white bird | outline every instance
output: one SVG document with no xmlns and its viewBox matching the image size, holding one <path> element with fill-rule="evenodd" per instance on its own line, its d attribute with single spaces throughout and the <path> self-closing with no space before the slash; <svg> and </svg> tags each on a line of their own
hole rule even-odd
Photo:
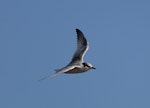
<svg viewBox="0 0 150 108">
<path fill-rule="evenodd" d="M 87 51 L 89 47 L 88 43 L 83 33 L 78 29 L 76 29 L 77 37 L 77 48 L 75 53 L 73 57 L 72 58 L 71 62 L 66 66 L 60 69 L 56 69 L 55 71 L 57 71 L 51 75 L 49 75 L 39 80 L 42 80 L 50 78 L 63 73 L 70 74 L 82 73 L 87 71 L 91 69 L 96 69 L 92 66 L 93 65 L 87 62 L 84 62 L 83 60 L 84 56 Z"/>
</svg>

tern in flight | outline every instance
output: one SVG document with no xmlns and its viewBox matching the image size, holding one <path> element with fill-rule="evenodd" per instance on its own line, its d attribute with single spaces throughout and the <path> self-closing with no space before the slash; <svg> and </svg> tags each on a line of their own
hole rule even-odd
<svg viewBox="0 0 150 108">
<path fill-rule="evenodd" d="M 77 48 L 74 54 L 70 63 L 66 66 L 60 69 L 57 69 L 55 70 L 56 72 L 41 79 L 39 80 L 42 80 L 50 78 L 63 73 L 70 74 L 82 73 L 87 71 L 91 69 L 95 69 L 92 65 L 91 63 L 85 62 L 83 60 L 84 56 L 87 51 L 89 47 L 89 45 L 83 33 L 78 29 L 76 29 L 77 37 Z"/>
</svg>

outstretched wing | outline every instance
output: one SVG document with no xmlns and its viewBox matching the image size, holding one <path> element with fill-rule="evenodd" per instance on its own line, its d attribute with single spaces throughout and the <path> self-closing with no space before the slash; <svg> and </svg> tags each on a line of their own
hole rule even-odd
<svg viewBox="0 0 150 108">
<path fill-rule="evenodd" d="M 70 63 L 72 63 L 77 62 L 82 63 L 83 59 L 83 58 L 85 54 L 88 49 L 89 45 L 88 47 L 88 43 L 83 33 L 78 29 L 76 29 L 77 37 L 77 48 L 75 53 Z"/>
<path fill-rule="evenodd" d="M 50 78 L 51 78 L 60 74 L 64 73 L 73 69 L 78 66 L 68 66 L 66 67 L 65 67 L 61 69 L 60 69 L 54 73 L 45 77 L 44 77 L 38 81 L 44 80 Z"/>
</svg>

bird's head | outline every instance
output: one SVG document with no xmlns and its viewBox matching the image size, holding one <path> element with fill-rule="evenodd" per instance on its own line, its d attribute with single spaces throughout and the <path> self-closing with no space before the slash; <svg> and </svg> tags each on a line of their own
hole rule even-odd
<svg viewBox="0 0 150 108">
<path fill-rule="evenodd" d="M 97 69 L 91 65 L 93 64 L 86 62 L 84 62 L 82 63 L 85 68 L 92 69 Z"/>
</svg>

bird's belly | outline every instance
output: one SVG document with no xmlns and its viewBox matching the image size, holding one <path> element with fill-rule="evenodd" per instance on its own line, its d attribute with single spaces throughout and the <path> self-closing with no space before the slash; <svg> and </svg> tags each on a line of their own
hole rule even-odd
<svg viewBox="0 0 150 108">
<path fill-rule="evenodd" d="M 87 71 L 87 69 L 75 68 L 69 71 L 65 72 L 67 74 L 71 74 L 82 73 Z"/>
</svg>

